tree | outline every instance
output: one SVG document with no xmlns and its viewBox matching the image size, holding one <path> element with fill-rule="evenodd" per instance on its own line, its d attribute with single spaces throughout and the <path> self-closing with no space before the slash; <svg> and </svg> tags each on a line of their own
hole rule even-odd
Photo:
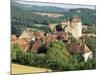
<svg viewBox="0 0 100 75">
<path fill-rule="evenodd" d="M 54 69 L 55 70 L 66 70 L 67 68 L 67 64 L 68 66 L 67 62 L 68 64 L 70 54 L 69 53 L 66 49 L 64 43 L 61 41 L 53 41 L 55 42 L 51 42 L 49 48 L 47 52 L 47 62 L 50 68 Z"/>
<path fill-rule="evenodd" d="M 13 44 L 11 48 L 11 56 L 12 56 L 12 59 L 11 59 L 13 62 L 16 62 L 17 61 L 17 56 L 21 57 L 19 56 L 21 54 L 22 57 L 22 52 L 18 44 Z M 19 54 L 19 55 L 18 54 Z"/>
</svg>

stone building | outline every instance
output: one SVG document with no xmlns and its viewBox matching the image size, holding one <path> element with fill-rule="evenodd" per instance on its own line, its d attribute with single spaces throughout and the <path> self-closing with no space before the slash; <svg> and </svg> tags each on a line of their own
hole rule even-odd
<svg viewBox="0 0 100 75">
<path fill-rule="evenodd" d="M 72 34 L 74 38 L 79 39 L 80 36 L 81 38 L 82 34 L 82 23 L 80 18 L 78 17 L 80 16 L 75 15 L 77 16 L 72 17 L 71 21 L 70 19 L 70 24 L 68 20 L 68 24 L 65 29 L 65 32 L 68 32 Z"/>
</svg>

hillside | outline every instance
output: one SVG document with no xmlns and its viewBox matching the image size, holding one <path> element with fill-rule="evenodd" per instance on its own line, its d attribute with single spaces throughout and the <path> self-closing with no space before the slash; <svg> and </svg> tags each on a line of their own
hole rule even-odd
<svg viewBox="0 0 100 75">
<path fill-rule="evenodd" d="M 96 16 L 96 11 L 92 9 L 83 8 L 71 9 L 66 9 L 55 7 L 44 6 L 28 5 L 16 3 L 12 3 L 11 6 L 11 18 L 12 30 L 12 34 L 17 34 L 18 36 L 21 32 L 23 28 L 31 28 L 35 27 L 34 29 L 36 30 L 35 28 L 37 28 L 35 25 L 34 27 L 35 24 L 39 25 L 39 24 L 47 26 L 48 25 L 51 23 L 62 23 L 60 22 L 64 19 L 69 19 L 69 20 L 73 17 L 71 16 L 78 15 L 81 17 L 82 21 L 82 23 L 89 26 L 94 25 L 96 25 L 96 20 L 95 22 Z M 42 29 L 47 32 L 48 30 L 48 28 L 47 27 L 41 28 L 43 27 L 38 27 L 40 29 Z M 61 11 L 63 12 L 60 12 Z"/>
<path fill-rule="evenodd" d="M 62 12 L 66 12 L 68 10 L 66 9 L 57 7 L 49 6 L 41 6 L 35 5 L 23 4 L 15 2 L 12 2 L 12 5 L 25 10 L 33 12 L 35 11 L 36 12 L 50 12 L 55 13 Z"/>
<path fill-rule="evenodd" d="M 39 12 L 33 12 L 33 13 L 43 16 L 53 17 L 56 18 L 64 16 L 63 14 L 57 14 L 59 13 L 54 14 L 56 13 L 51 13 Z"/>
<path fill-rule="evenodd" d="M 78 9 L 72 9 L 67 12 L 64 12 L 64 16 L 65 18 L 69 18 L 69 20 L 72 16 L 77 15 L 79 15 L 81 17 L 83 24 L 92 25 L 94 24 L 95 26 L 96 22 L 96 11 L 92 9 L 83 8 L 85 9 L 81 8 L 76 8 Z"/>
</svg>

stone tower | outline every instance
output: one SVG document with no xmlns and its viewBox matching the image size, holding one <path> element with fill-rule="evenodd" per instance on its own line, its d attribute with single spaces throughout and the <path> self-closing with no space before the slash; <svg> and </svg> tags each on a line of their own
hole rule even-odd
<svg viewBox="0 0 100 75">
<path fill-rule="evenodd" d="M 67 32 L 71 33 L 74 38 L 79 39 L 80 36 L 81 38 L 82 34 L 82 23 L 80 17 L 76 15 L 77 16 L 72 17 L 72 19 L 71 19 L 69 24 L 68 25 L 65 30 L 65 32 Z"/>
<path fill-rule="evenodd" d="M 77 16 L 74 16 L 71 20 L 70 27 L 71 25 L 71 32 L 73 36 L 77 39 L 82 36 L 82 23 L 80 18 L 78 17 L 80 16 L 75 15 Z"/>
</svg>

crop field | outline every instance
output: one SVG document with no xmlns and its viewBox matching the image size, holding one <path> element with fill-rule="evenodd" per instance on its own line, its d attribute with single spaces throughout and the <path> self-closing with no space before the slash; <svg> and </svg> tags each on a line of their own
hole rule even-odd
<svg viewBox="0 0 100 75">
<path fill-rule="evenodd" d="M 34 13 L 42 16 L 55 17 L 55 18 L 60 17 L 65 15 L 61 14 L 49 13 L 37 12 L 32 12 Z"/>
<path fill-rule="evenodd" d="M 27 66 L 23 65 L 15 64 L 13 62 L 12 67 L 12 74 L 27 73 L 34 73 L 45 72 L 49 70 L 49 69 L 42 68 L 34 67 Z"/>
</svg>

